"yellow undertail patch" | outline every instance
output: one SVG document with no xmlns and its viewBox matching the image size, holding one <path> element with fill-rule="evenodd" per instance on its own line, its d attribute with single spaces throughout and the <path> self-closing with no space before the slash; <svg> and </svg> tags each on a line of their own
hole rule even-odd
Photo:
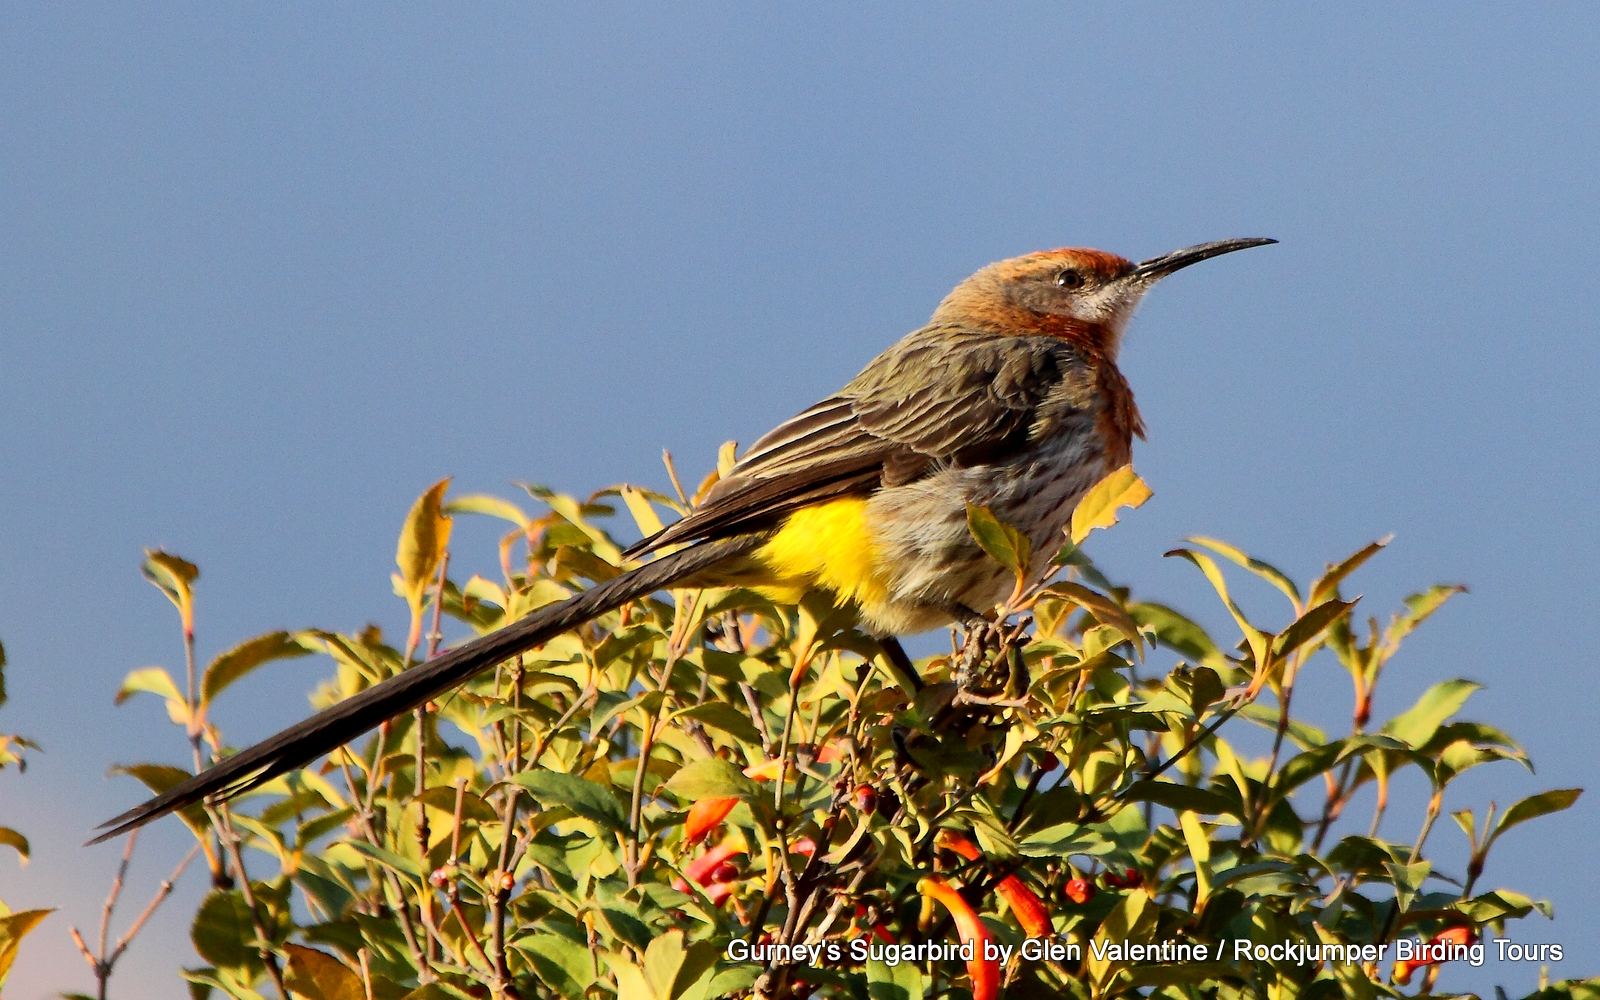
<svg viewBox="0 0 1600 1000">
<path fill-rule="evenodd" d="M 852 601 L 864 608 L 880 607 L 887 600 L 888 588 L 878 549 L 867 524 L 866 499 L 845 497 L 804 508 L 790 514 L 776 534 L 755 555 L 775 574 L 777 587 L 769 588 L 779 600 L 792 595 L 790 589 L 823 586 L 835 592 L 842 601 Z"/>
</svg>

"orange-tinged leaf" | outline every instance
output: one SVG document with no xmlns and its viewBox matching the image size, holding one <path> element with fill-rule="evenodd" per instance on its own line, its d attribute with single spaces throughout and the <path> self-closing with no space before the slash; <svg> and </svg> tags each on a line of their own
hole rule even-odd
<svg viewBox="0 0 1600 1000">
<path fill-rule="evenodd" d="M 1108 528 L 1118 521 L 1117 511 L 1123 507 L 1138 508 L 1154 494 L 1133 470 L 1132 466 L 1125 466 L 1108 475 L 1088 491 L 1074 509 L 1070 529 L 1070 538 L 1074 545 L 1080 545 L 1095 528 Z"/>
</svg>

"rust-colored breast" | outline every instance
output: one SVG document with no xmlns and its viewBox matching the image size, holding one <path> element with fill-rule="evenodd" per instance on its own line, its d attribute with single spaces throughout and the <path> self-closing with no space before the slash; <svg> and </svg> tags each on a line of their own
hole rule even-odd
<svg viewBox="0 0 1600 1000">
<path fill-rule="evenodd" d="M 1129 384 L 1112 361 L 1100 359 L 1096 367 L 1096 379 L 1102 407 L 1097 422 L 1097 428 L 1104 442 L 1108 472 L 1129 464 L 1132 457 L 1132 440 L 1134 436 L 1144 438 L 1144 426 Z"/>
</svg>

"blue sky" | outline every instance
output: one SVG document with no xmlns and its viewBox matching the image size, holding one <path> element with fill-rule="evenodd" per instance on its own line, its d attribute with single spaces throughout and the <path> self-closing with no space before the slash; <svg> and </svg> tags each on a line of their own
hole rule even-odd
<svg viewBox="0 0 1600 1000">
<path fill-rule="evenodd" d="M 922 322 L 952 283 L 989 261 L 1042 247 L 1089 244 L 1139 258 L 1210 239 L 1264 234 L 1283 242 L 1185 270 L 1153 291 L 1132 328 L 1122 361 L 1151 429 L 1135 460 L 1157 497 L 1093 549 L 1110 573 L 1225 628 L 1197 573 L 1160 555 L 1186 534 L 1221 536 L 1304 577 L 1372 538 L 1396 536 L 1351 588 L 1382 618 L 1410 591 L 1444 580 L 1472 586 L 1410 642 L 1379 693 L 1379 715 L 1398 713 L 1434 681 L 1462 675 L 1488 684 L 1465 712 L 1523 738 L 1539 774 L 1502 763 L 1465 777 L 1449 809 L 1592 782 L 1596 682 L 1585 628 L 1596 616 L 1597 297 L 1600 13 L 1579 4 L 1467 12 L 1447 5 L 875 7 L 601 6 L 392 9 L 14 6 L 0 42 L 0 443 L 0 634 L 9 658 L 0 728 L 44 743 L 25 775 L 4 774 L 1 820 L 34 838 L 30 867 L 0 857 L 0 897 L 13 907 L 62 906 L 26 945 L 10 986 L 27 999 L 92 985 L 66 927 L 93 928 L 119 852 L 77 848 L 88 828 L 140 797 L 132 780 L 102 778 L 111 762 L 184 761 L 183 742 L 154 701 L 111 704 L 128 669 L 182 663 L 174 613 L 136 572 L 143 547 L 163 546 L 201 564 L 198 637 L 202 658 L 274 627 L 404 625 L 388 581 L 398 526 L 414 496 L 446 474 L 459 492 L 511 493 L 518 478 L 581 493 L 625 479 L 664 487 L 663 446 L 698 475 L 728 437 L 746 441 L 847 381 L 873 354 Z M 1556 977 L 1600 975 L 1600 873 L 1575 852 L 1597 821 L 1594 791 L 1567 814 L 1519 829 L 1500 845 L 1483 880 L 1552 899 L 1558 919 L 1525 923 L 1518 939 L 1567 943 Z M 240 745 L 299 718 L 323 664 L 307 658 L 260 672 L 233 690 L 218 719 Z M 122 997 L 172 996 L 201 882 L 195 872 L 135 945 L 113 981 Z M 143 838 L 124 911 L 131 916 L 182 853 L 187 833 L 167 822 Z M 1307 677 L 1299 708 L 1330 727 L 1348 717 L 1347 684 L 1331 661 Z M 1538 969 L 1449 970 L 1443 988 L 1532 990 Z M 493 567 L 492 530 L 463 524 L 453 566 Z M 1241 582 L 1243 600 L 1271 626 L 1284 620 L 1271 591 Z M 1457 830 L 1438 828 L 1431 844 L 1459 869 Z M 1421 816 L 1397 815 L 1382 832 L 1409 841 Z"/>
</svg>

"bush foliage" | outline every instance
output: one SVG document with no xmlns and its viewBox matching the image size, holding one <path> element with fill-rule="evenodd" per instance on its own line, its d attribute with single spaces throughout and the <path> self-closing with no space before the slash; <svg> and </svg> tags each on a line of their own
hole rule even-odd
<svg viewBox="0 0 1600 1000">
<path fill-rule="evenodd" d="M 1572 803 L 1578 790 L 1546 790 L 1506 809 L 1449 813 L 1472 843 L 1465 872 L 1435 871 L 1426 851 L 1455 779 L 1478 764 L 1528 761 L 1508 734 L 1458 715 L 1478 684 L 1445 680 L 1392 720 L 1372 721 L 1373 695 L 1405 638 L 1462 588 L 1428 587 L 1382 625 L 1343 597 L 1346 580 L 1384 544 L 1367 545 L 1304 586 L 1229 545 L 1201 538 L 1174 552 L 1209 579 L 1240 633 L 1218 640 L 1173 608 L 1140 599 L 1105 578 L 1077 545 L 1149 493 L 1128 469 L 1085 498 L 1048 580 L 1027 579 L 1027 540 L 976 507 L 968 520 L 982 546 L 1018 576 L 991 629 L 907 672 L 820 594 L 786 607 L 747 590 L 677 591 L 634 603 L 486 673 L 440 702 L 242 800 L 184 814 L 215 886 L 193 919 L 193 944 L 208 966 L 184 971 L 194 996 L 348 998 L 502 996 L 607 1000 L 702 1000 L 730 996 L 988 1000 L 996 996 L 1371 997 L 1429 991 L 1439 966 L 1394 962 L 1398 940 L 1480 943 L 1548 904 L 1480 883 L 1498 835 Z M 150 553 L 144 572 L 179 608 L 190 660 L 186 687 L 159 667 L 132 672 L 119 695 L 156 694 L 185 734 L 196 767 L 229 749 L 209 710 L 239 678 L 282 657 L 327 654 L 335 672 L 311 699 L 321 708 L 392 675 L 438 649 L 441 614 L 483 634 L 621 571 L 620 547 L 603 525 L 621 504 L 644 533 L 690 502 L 626 487 L 581 500 L 530 487 L 541 514 L 486 495 L 447 500 L 443 482 L 420 497 L 402 529 L 394 587 L 411 611 L 407 640 L 393 645 L 379 632 L 280 631 L 248 640 L 199 669 L 192 654 L 194 566 L 168 553 Z M 1332 736 L 1292 716 L 1296 679 L 1318 654 L 1349 672 L 1353 694 L 1349 732 Z M 470 514 L 509 521 L 494 568 L 467 577 L 448 549 L 453 518 Z M 1225 563 L 1269 581 L 1293 608 L 1293 623 L 1274 634 L 1255 624 L 1229 595 Z M 1302 961 L 1271 945 L 1382 945 L 1383 960 Z M 1390 801 L 1395 774 L 1415 767 L 1433 789 L 1424 801 Z M 178 767 L 141 763 L 123 769 L 158 792 L 187 774 Z M 904 949 L 926 942 L 973 945 L 969 956 L 907 957 Z M 1354 794 L 1377 789 L 1370 823 L 1343 814 Z M 1388 814 L 1420 833 L 1408 843 L 1378 836 Z M 1545 995 L 1597 995 L 1594 984 L 1564 983 Z M 1264 727 L 1257 755 L 1240 749 L 1252 727 Z"/>
</svg>

